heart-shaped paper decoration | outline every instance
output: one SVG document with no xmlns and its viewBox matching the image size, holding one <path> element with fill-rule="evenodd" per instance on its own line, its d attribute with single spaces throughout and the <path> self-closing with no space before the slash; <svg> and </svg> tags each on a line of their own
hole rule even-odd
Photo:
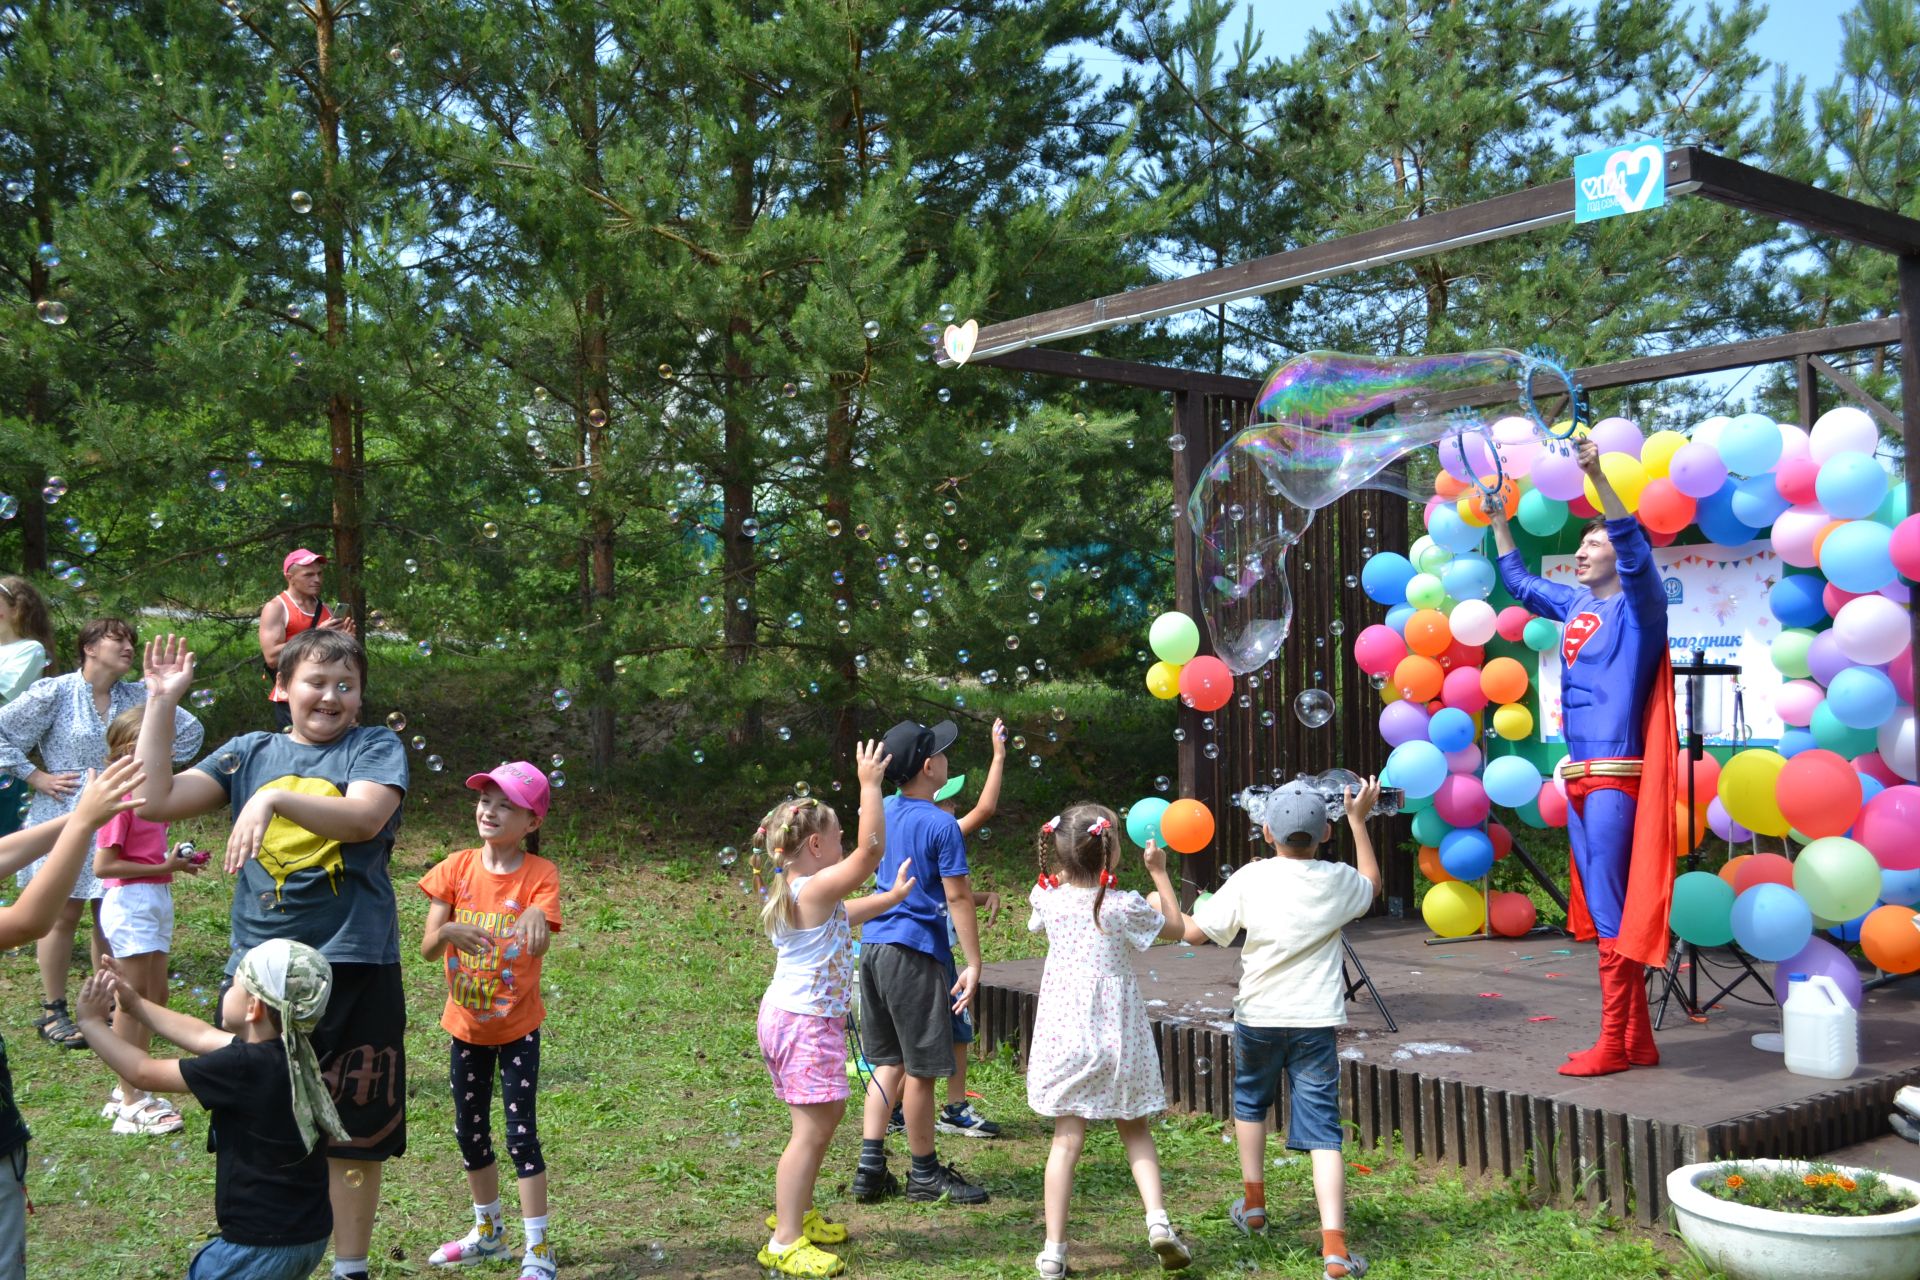
<svg viewBox="0 0 1920 1280">
<path fill-rule="evenodd" d="M 1608 158 L 1604 171 L 1610 188 L 1616 193 L 1620 206 L 1627 214 L 1641 211 L 1652 197 L 1662 175 L 1665 153 L 1658 147 L 1647 143 L 1629 152 L 1618 152 Z M 1630 178 L 1637 181 L 1637 190 L 1629 190 Z M 1644 164 L 1645 177 L 1636 177 Z"/>
<path fill-rule="evenodd" d="M 949 324 L 944 331 L 943 337 L 944 349 L 955 365 L 964 365 L 972 355 L 980 329 L 977 320 L 970 319 L 963 325 Z"/>
</svg>

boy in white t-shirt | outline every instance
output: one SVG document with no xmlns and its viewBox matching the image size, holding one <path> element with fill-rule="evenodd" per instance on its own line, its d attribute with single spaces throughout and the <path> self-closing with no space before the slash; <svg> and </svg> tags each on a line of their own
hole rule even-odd
<svg viewBox="0 0 1920 1280">
<path fill-rule="evenodd" d="M 1344 805 L 1354 842 L 1357 868 L 1317 858 L 1319 848 L 1332 834 L 1323 795 L 1303 781 L 1270 792 L 1255 815 L 1278 856 L 1248 863 L 1190 914 L 1185 940 L 1229 945 L 1245 929 L 1236 1005 L 1234 1109 L 1245 1195 L 1232 1206 L 1232 1221 L 1251 1234 L 1266 1231 L 1264 1176 L 1267 1113 L 1273 1108 L 1282 1070 L 1288 1079 L 1287 1147 L 1311 1153 L 1315 1196 L 1320 1214 L 1325 1280 L 1364 1275 L 1367 1260 L 1349 1251 L 1344 1236 L 1345 1182 L 1336 1029 L 1347 1021 L 1341 928 L 1365 914 L 1382 888 L 1382 877 L 1365 824 L 1379 793 L 1378 781 L 1370 778 L 1361 788 L 1347 790 Z"/>
</svg>

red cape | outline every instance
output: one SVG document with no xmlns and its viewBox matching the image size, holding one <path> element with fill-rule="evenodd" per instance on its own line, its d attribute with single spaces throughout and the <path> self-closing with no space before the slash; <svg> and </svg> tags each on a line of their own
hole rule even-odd
<svg viewBox="0 0 1920 1280">
<path fill-rule="evenodd" d="M 1644 722 L 1643 751 L 1627 884 L 1616 953 L 1647 965 L 1666 965 L 1670 948 L 1668 925 L 1676 863 L 1678 797 L 1675 752 L 1677 726 L 1670 656 L 1663 647 Z M 1576 866 L 1571 871 L 1568 924 L 1576 939 L 1587 940 L 1596 936 Z"/>
</svg>

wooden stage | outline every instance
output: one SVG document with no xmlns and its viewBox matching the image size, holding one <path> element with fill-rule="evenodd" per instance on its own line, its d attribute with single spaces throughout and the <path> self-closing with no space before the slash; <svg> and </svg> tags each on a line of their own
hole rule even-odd
<svg viewBox="0 0 1920 1280">
<path fill-rule="evenodd" d="M 1429 945 L 1419 922 L 1374 918 L 1348 929 L 1347 936 L 1398 1026 L 1391 1032 L 1364 991 L 1349 1004 L 1349 1025 L 1341 1031 L 1343 1111 L 1364 1145 L 1398 1133 L 1409 1155 L 1479 1175 L 1520 1178 L 1542 1201 L 1603 1205 L 1648 1225 L 1665 1223 L 1665 1173 L 1689 1162 L 1736 1156 L 1819 1156 L 1885 1136 L 1891 1096 L 1902 1084 L 1920 1084 L 1920 977 L 1871 991 L 1862 1010 L 1860 1070 L 1848 1081 L 1817 1080 L 1788 1073 L 1779 1055 L 1752 1047 L 1753 1034 L 1780 1030 L 1777 1008 L 1751 980 L 1736 995 L 1766 1002 L 1760 1006 L 1730 997 L 1698 1023 L 1673 1006 L 1658 1034 L 1662 1065 L 1584 1081 L 1556 1074 L 1567 1052 L 1590 1045 L 1598 1029 L 1599 1003 L 1595 949 L 1552 934 Z M 1238 968 L 1238 949 L 1159 944 L 1135 960 L 1175 1110 L 1231 1118 L 1232 1008 Z M 986 966 L 979 1013 L 979 1052 L 1012 1042 L 1024 1067 L 1023 1030 L 1031 1026 L 1043 962 L 1035 959 Z M 1715 952 L 1701 976 L 1724 971 L 1728 953 Z M 1772 965 L 1755 966 L 1771 982 Z"/>
</svg>

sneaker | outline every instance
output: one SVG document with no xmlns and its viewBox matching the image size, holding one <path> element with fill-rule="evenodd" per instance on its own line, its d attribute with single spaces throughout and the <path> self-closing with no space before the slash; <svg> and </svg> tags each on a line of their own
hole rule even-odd
<svg viewBox="0 0 1920 1280">
<path fill-rule="evenodd" d="M 1172 1271 L 1186 1268 L 1191 1262 L 1191 1254 L 1188 1248 L 1180 1239 L 1170 1224 L 1156 1221 L 1149 1226 L 1149 1244 L 1160 1260 L 1163 1270 Z"/>
<path fill-rule="evenodd" d="M 511 1255 L 504 1230 L 499 1225 L 490 1223 L 485 1231 L 477 1226 L 464 1237 L 441 1245 L 428 1259 L 428 1264 L 433 1267 L 462 1266 L 506 1260 Z"/>
<path fill-rule="evenodd" d="M 851 1193 L 856 1200 L 862 1203 L 873 1203 L 898 1194 L 901 1188 L 899 1181 L 885 1165 L 871 1166 L 858 1164 L 851 1184 Z"/>
<path fill-rule="evenodd" d="M 544 1241 L 537 1245 L 529 1246 L 521 1262 L 519 1280 L 553 1280 L 557 1273 L 557 1265 L 551 1245 Z"/>
<path fill-rule="evenodd" d="M 112 1127 L 114 1134 L 162 1135 L 179 1132 L 184 1128 L 184 1122 L 176 1108 L 156 1097 L 150 1096 L 138 1103 L 118 1108 Z"/>
<path fill-rule="evenodd" d="M 1920 1086 L 1906 1086 L 1897 1091 L 1893 1099 L 1893 1104 L 1896 1109 L 1904 1112 L 1913 1120 L 1920 1121 Z"/>
<path fill-rule="evenodd" d="M 888 1123 L 887 1131 L 888 1135 L 905 1133 L 905 1127 L 903 1114 L 900 1107 L 896 1106 L 891 1113 Z"/>
<path fill-rule="evenodd" d="M 776 1256 L 769 1247 L 762 1247 L 756 1256 L 760 1265 L 786 1275 L 806 1277 L 826 1277 L 839 1274 L 845 1270 L 845 1263 L 835 1255 L 822 1251 L 804 1237 L 792 1248 Z"/>
<path fill-rule="evenodd" d="M 843 1243 L 849 1238 L 845 1224 L 826 1221 L 816 1208 L 809 1208 L 802 1219 L 802 1236 L 815 1245 L 833 1245 Z M 766 1225 L 769 1230 L 777 1230 L 777 1213 L 766 1216 Z"/>
<path fill-rule="evenodd" d="M 944 1198 L 955 1204 L 984 1204 L 991 1198 L 985 1189 L 969 1182 L 951 1165 L 938 1165 L 932 1177 L 924 1179 L 911 1174 L 908 1180 L 906 1193 L 908 1201 L 921 1202 L 933 1202 Z"/>
<path fill-rule="evenodd" d="M 936 1132 L 975 1138 L 997 1138 L 1001 1132 L 1000 1126 L 982 1117 L 970 1102 L 960 1105 L 946 1104 L 936 1120 Z"/>
<path fill-rule="evenodd" d="M 1267 1231 L 1267 1214 L 1264 1208 L 1248 1211 L 1245 1206 L 1245 1198 L 1241 1197 L 1236 1199 L 1230 1208 L 1230 1217 L 1234 1225 L 1246 1234 L 1264 1236 Z"/>
<path fill-rule="evenodd" d="M 1895 1111 L 1888 1116 L 1889 1124 L 1895 1133 L 1909 1142 L 1920 1144 L 1920 1122 L 1909 1118 L 1906 1114 L 1900 1111 Z"/>
</svg>

